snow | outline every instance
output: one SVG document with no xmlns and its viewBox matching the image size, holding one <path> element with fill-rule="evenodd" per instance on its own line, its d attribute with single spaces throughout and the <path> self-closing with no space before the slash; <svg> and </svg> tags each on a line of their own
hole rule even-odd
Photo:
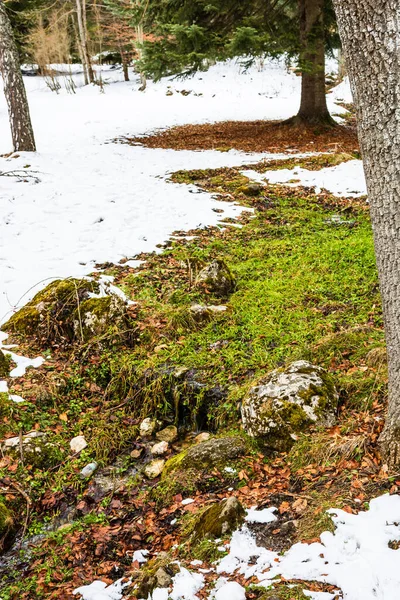
<svg viewBox="0 0 400 600">
<path fill-rule="evenodd" d="M 204 587 L 204 576 L 201 574 L 191 572 L 182 566 L 181 569 L 173 578 L 173 585 L 172 592 L 169 593 L 169 597 L 173 600 L 198 600 L 196 593 Z"/>
<path fill-rule="evenodd" d="M 141 550 L 136 550 L 133 554 L 133 562 L 137 561 L 139 564 L 143 564 L 147 562 L 148 559 L 146 557 L 148 556 L 149 552 L 148 550 L 144 549 L 139 549 Z"/>
<path fill-rule="evenodd" d="M 73 592 L 74 595 L 79 594 L 81 595 L 81 600 L 121 600 L 123 589 L 126 584 L 123 584 L 121 579 L 108 586 L 104 582 L 97 580 L 88 585 L 77 588 Z"/>
<path fill-rule="evenodd" d="M 363 165 L 361 160 L 351 160 L 333 167 L 329 167 L 314 171 L 298 167 L 291 169 L 284 169 L 272 170 L 261 173 L 251 170 L 243 170 L 242 173 L 254 181 L 261 183 L 267 181 L 272 184 L 281 183 L 291 186 L 300 185 L 310 187 L 314 187 L 318 194 L 323 188 L 337 196 L 356 197 L 362 196 L 367 194 Z"/>
<path fill-rule="evenodd" d="M 191 498 L 187 498 L 183 500 L 182 499 L 181 504 L 184 506 L 191 504 L 195 502 L 195 500 Z"/>
<path fill-rule="evenodd" d="M 245 590 L 238 582 L 230 581 L 221 586 L 215 593 L 215 600 L 245 600 L 246 598 Z"/>
<path fill-rule="evenodd" d="M 266 508 L 261 510 L 257 510 L 257 507 L 253 507 L 249 509 L 248 508 L 246 518 L 244 519 L 248 522 L 257 523 L 270 523 L 278 519 L 274 514 L 277 509 L 274 507 Z"/>
<path fill-rule="evenodd" d="M 32 359 L 16 354 L 10 350 L 16 346 L 14 344 L 10 345 L 3 344 L 8 335 L 0 331 L 0 350 L 5 356 L 9 356 L 16 365 L 17 366 L 10 371 L 10 377 L 15 378 L 25 375 L 27 368 L 31 367 L 34 368 L 38 368 L 42 365 L 44 361 L 43 357 L 37 357 Z M 8 386 L 6 381 L 0 379 L 0 393 L 8 393 Z M 20 395 L 9 394 L 9 398 L 16 403 L 25 401 Z"/>
<path fill-rule="evenodd" d="M 342 590 L 344 600 L 397 600 L 400 583 L 399 558 L 398 551 L 389 547 L 389 542 L 400 541 L 400 496 L 386 494 L 370 501 L 369 509 L 354 515 L 339 509 L 329 510 L 336 528 L 335 533 L 325 532 L 320 535 L 321 542 L 309 544 L 299 543 L 294 545 L 282 556 L 258 546 L 253 536 L 245 525 L 233 534 L 229 554 L 220 561 L 216 572 L 232 575 L 237 572 L 244 575 L 246 579 L 256 575 L 260 583 L 268 587 L 273 579 L 280 576 L 287 580 L 318 581 L 334 585 Z M 319 600 L 329 600 L 329 596 L 313 596 Z"/>
<path fill-rule="evenodd" d="M 144 134 L 172 125 L 227 120 L 279 119 L 291 116 L 298 108 L 300 93 L 300 78 L 285 68 L 284 60 L 269 60 L 262 67 L 257 64 L 245 73 L 237 62 L 218 63 L 206 73 L 199 73 L 191 79 L 182 81 L 165 78 L 157 83 L 150 82 L 145 92 L 138 92 L 139 81 L 123 82 L 122 70 L 97 66 L 104 83 L 103 89 L 97 85 L 83 87 L 79 66 L 73 66 L 73 78 L 78 86 L 75 94 L 68 93 L 64 86 L 58 94 L 51 92 L 42 77 L 25 77 L 38 152 L 0 157 L 0 172 L 34 173 L 38 180 L 21 177 L 0 177 L 0 282 L 0 323 L 54 278 L 86 275 L 92 272 L 95 264 L 135 257 L 140 252 L 152 251 L 176 230 L 188 230 L 201 226 L 217 224 L 221 218 L 237 216 L 244 208 L 213 199 L 209 193 L 201 193 L 193 186 L 174 184 L 167 181 L 169 172 L 185 168 L 204 168 L 247 164 L 269 155 L 251 155 L 234 151 L 223 153 L 212 151 L 197 152 L 154 149 L 111 143 L 117 137 Z M 0 154 L 11 151 L 11 143 L 5 99 L 0 95 Z M 330 100 L 330 106 L 336 114 L 344 111 Z M 59 76 L 62 86 L 70 76 Z M 192 91 L 187 97 L 179 93 L 184 89 Z M 224 211 L 223 215 L 213 212 L 216 207 Z"/>
</svg>

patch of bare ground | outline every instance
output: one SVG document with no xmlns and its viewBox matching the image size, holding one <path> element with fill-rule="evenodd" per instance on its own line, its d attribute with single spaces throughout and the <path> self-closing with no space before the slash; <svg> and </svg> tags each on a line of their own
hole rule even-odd
<svg viewBox="0 0 400 600">
<path fill-rule="evenodd" d="M 226 151 L 233 149 L 248 152 L 286 152 L 290 153 L 307 152 L 351 152 L 358 151 L 359 146 L 355 127 L 350 125 L 331 127 L 302 126 L 273 121 L 253 121 L 249 122 L 235 121 L 227 121 L 218 123 L 206 124 L 177 126 L 148 136 L 119 138 L 119 142 L 134 145 L 143 145 L 150 148 L 159 148 L 181 150 L 211 150 Z"/>
</svg>

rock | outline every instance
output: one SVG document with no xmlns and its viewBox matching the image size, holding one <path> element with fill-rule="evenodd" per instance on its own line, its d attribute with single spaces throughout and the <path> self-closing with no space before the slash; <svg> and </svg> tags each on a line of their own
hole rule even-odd
<svg viewBox="0 0 400 600">
<path fill-rule="evenodd" d="M 9 358 L 6 357 L 4 353 L 0 350 L 0 378 L 4 378 L 9 376 L 10 370 L 10 363 Z"/>
<path fill-rule="evenodd" d="M 194 439 L 194 443 L 200 443 L 206 441 L 210 439 L 211 435 L 209 432 L 200 432 Z"/>
<path fill-rule="evenodd" d="M 257 196 L 261 194 L 264 190 L 265 189 L 263 185 L 259 183 L 250 183 L 239 187 L 237 192 L 241 192 L 247 196 Z"/>
<path fill-rule="evenodd" d="M 212 468 L 225 466 L 226 463 L 243 455 L 246 451 L 246 445 L 243 439 L 239 437 L 228 437 L 226 438 L 214 438 L 197 444 L 173 457 L 166 462 L 163 478 L 168 476 L 172 472 L 176 470 L 183 471 L 181 470 L 192 469 L 203 470 Z"/>
<path fill-rule="evenodd" d="M 153 479 L 159 476 L 163 471 L 165 464 L 165 460 L 161 459 L 154 459 L 146 465 L 144 469 L 144 473 L 149 479 Z"/>
<path fill-rule="evenodd" d="M 134 449 L 130 454 L 131 458 L 137 459 L 141 456 L 143 452 L 143 448 L 137 448 L 139 449 Z"/>
<path fill-rule="evenodd" d="M 164 567 L 161 567 L 156 571 L 155 576 L 157 583 L 157 587 L 162 588 L 168 588 L 172 583 L 172 577 L 168 573 Z"/>
<path fill-rule="evenodd" d="M 242 525 L 244 521 L 246 513 L 243 507 L 235 496 L 214 504 L 205 509 L 198 517 L 194 526 L 193 538 L 198 541 L 202 540 L 206 537 L 214 537 L 218 538 L 232 532 Z"/>
<path fill-rule="evenodd" d="M 87 465 L 82 469 L 80 473 L 80 477 L 83 479 L 88 478 L 95 472 L 98 467 L 98 465 L 96 462 L 92 462 Z"/>
<path fill-rule="evenodd" d="M 215 296 L 224 298 L 230 295 L 235 290 L 235 281 L 226 263 L 222 260 L 215 260 L 201 270 L 196 279 L 196 285 L 206 287 L 208 291 L 212 292 Z"/>
<path fill-rule="evenodd" d="M 152 455 L 159 456 L 164 455 L 168 450 L 169 446 L 168 442 L 164 441 L 162 441 L 152 446 L 151 451 Z"/>
<path fill-rule="evenodd" d="M 72 279 L 56 280 L 51 283 L 34 297 L 29 303 L 17 312 L 2 326 L 5 331 L 25 335 L 34 335 L 44 348 L 54 345 L 87 341 L 95 337 L 99 337 L 104 345 L 110 339 L 114 344 L 116 337 L 113 333 L 120 335 L 123 342 L 129 341 L 129 335 L 132 328 L 126 302 L 110 290 L 102 289 L 99 283 L 86 279 Z"/>
<path fill-rule="evenodd" d="M 14 526 L 14 519 L 13 514 L 9 508 L 3 503 L 5 502 L 0 502 L 0 535 L 2 540 L 13 530 Z"/>
<path fill-rule="evenodd" d="M 22 437 L 22 445 L 30 445 L 35 438 L 40 438 L 46 435 L 42 432 L 38 431 L 34 431 L 27 434 Z M 13 437 L 5 440 L 3 448 L 5 450 L 17 447 L 20 443 L 20 437 Z"/>
<path fill-rule="evenodd" d="M 152 436 L 155 430 L 157 425 L 156 421 L 148 417 L 149 418 L 146 418 L 141 422 L 139 432 L 140 432 L 140 436 L 144 438 Z"/>
<path fill-rule="evenodd" d="M 245 431 L 251 436 L 259 440 L 264 446 L 273 450 L 286 451 L 291 447 L 299 432 L 306 430 L 308 426 L 312 424 L 330 426 L 334 423 L 338 400 L 338 393 L 328 373 L 322 368 L 305 361 L 298 361 L 291 364 L 288 368 L 275 370 L 250 390 L 241 407 L 242 420 Z"/>
<path fill-rule="evenodd" d="M 173 443 L 178 437 L 178 431 L 176 426 L 172 425 L 170 425 L 160 431 L 156 433 L 156 438 L 161 441 L 164 441 L 169 443 Z"/>
<path fill-rule="evenodd" d="M 87 443 L 83 435 L 81 435 L 74 437 L 70 442 L 70 446 L 71 450 L 75 453 L 79 453 L 80 452 L 85 448 L 87 447 Z"/>
</svg>

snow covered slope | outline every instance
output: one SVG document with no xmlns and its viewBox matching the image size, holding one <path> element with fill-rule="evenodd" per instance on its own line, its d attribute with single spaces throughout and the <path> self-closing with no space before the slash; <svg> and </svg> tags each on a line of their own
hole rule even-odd
<svg viewBox="0 0 400 600">
<path fill-rule="evenodd" d="M 165 79 L 156 84 L 151 82 L 144 93 L 139 92 L 137 79 L 125 84 L 120 70 L 107 67 L 102 70 L 103 90 L 98 86 L 79 87 L 83 79 L 75 65 L 73 77 L 78 86 L 75 95 L 62 88 L 58 94 L 50 91 L 41 77 L 25 77 L 38 150 L 36 154 L 23 154 L 17 158 L 0 158 L 0 172 L 35 171 L 39 180 L 20 181 L 24 177 L 0 177 L 0 324 L 18 306 L 26 302 L 50 278 L 82 275 L 90 272 L 95 262 L 116 261 L 139 252 L 152 250 L 175 230 L 215 224 L 221 216 L 212 210 L 218 206 L 224 210 L 222 217 L 237 215 L 241 208 L 213 200 L 209 194 L 196 194 L 194 189 L 165 182 L 167 172 L 184 168 L 202 168 L 245 164 L 250 162 L 249 155 L 232 151 L 227 153 L 156 150 L 109 143 L 113 138 L 124 135 L 136 135 L 178 124 L 235 119 L 242 120 L 286 118 L 295 113 L 299 105 L 300 78 L 285 69 L 283 61 L 269 61 L 261 68 L 256 65 L 245 74 L 237 63 L 217 64 L 208 71 L 185 81 Z M 10 151 L 11 145 L 5 99 L 0 95 L 0 154 Z M 183 96 L 181 90 L 192 90 L 191 95 Z M 336 113 L 343 110 L 329 102 Z M 61 76 L 60 83 L 65 85 L 65 78 Z"/>
</svg>

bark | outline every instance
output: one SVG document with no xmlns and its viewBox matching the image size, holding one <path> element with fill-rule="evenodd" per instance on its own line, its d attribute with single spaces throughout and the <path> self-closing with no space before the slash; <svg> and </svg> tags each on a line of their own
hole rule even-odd
<svg viewBox="0 0 400 600">
<path fill-rule="evenodd" d="M 18 53 L 16 47 L 10 22 L 6 11 L 3 2 L 0 0 L 0 70 L 4 84 L 4 91 L 7 103 L 14 151 L 35 151 L 36 149 L 33 130 L 31 122 L 29 108 L 26 93 L 20 68 Z"/>
<path fill-rule="evenodd" d="M 122 50 L 121 55 L 122 65 L 123 69 L 124 79 L 127 83 L 129 80 L 129 74 L 128 65 L 126 57 L 126 55 Z"/>
<path fill-rule="evenodd" d="M 334 125 L 335 123 L 328 111 L 326 100 L 325 77 L 325 52 L 323 16 L 324 0 L 299 0 L 300 40 L 301 47 L 300 64 L 302 71 L 301 104 L 295 121 L 307 124 L 319 124 Z"/>
<path fill-rule="evenodd" d="M 338 54 L 338 68 L 337 83 L 338 83 L 342 82 L 344 78 L 347 74 L 345 59 L 342 49 L 339 49 Z"/>
<path fill-rule="evenodd" d="M 94 76 L 89 53 L 88 49 L 87 38 L 86 6 L 85 0 L 76 0 L 76 7 L 78 27 L 80 52 L 82 57 L 82 61 L 83 67 L 84 72 L 85 84 L 94 82 Z"/>
<path fill-rule="evenodd" d="M 143 44 L 144 37 L 143 26 L 142 24 L 138 24 L 135 28 L 136 32 L 136 40 L 137 44 L 136 49 L 139 60 L 141 60 L 143 52 L 142 54 L 141 44 Z M 146 89 L 147 83 L 146 78 L 143 72 L 141 71 L 140 70 L 140 74 L 141 86 L 139 87 L 139 91 L 143 91 Z"/>
<path fill-rule="evenodd" d="M 398 0 L 338 0 L 334 0 L 340 33 L 353 94 L 357 109 L 359 135 L 367 184 L 381 292 L 387 345 L 389 382 L 387 419 L 381 439 L 383 455 L 390 469 L 397 469 L 400 465 L 400 209 L 400 53 L 400 16 Z"/>
</svg>

